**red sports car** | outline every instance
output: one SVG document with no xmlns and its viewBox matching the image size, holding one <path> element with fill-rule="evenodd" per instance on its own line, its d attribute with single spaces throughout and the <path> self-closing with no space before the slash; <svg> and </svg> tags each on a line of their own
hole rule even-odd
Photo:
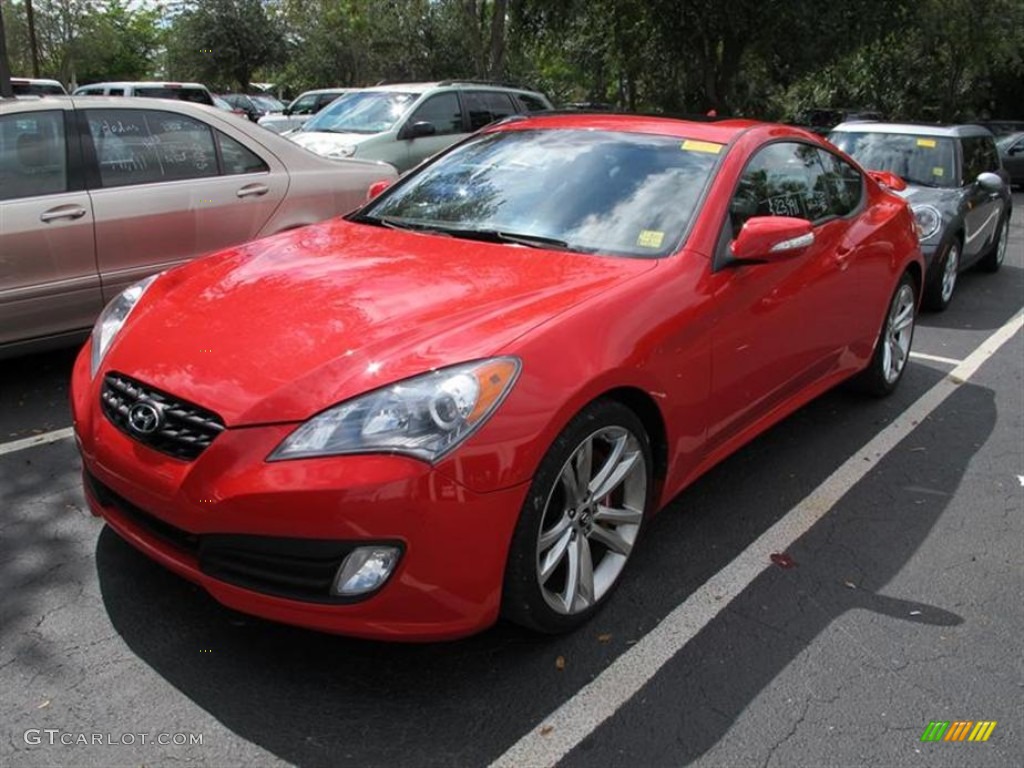
<svg viewBox="0 0 1024 768">
<path fill-rule="evenodd" d="M 509 119 L 467 139 L 395 183 L 354 214 L 221 252 L 130 287 L 105 309 L 74 368 L 72 399 L 89 503 L 113 529 L 143 552 L 233 608 L 283 622 L 362 637 L 413 640 L 453 638 L 486 628 L 501 616 L 548 633 L 580 626 L 611 597 L 651 515 L 718 461 L 817 395 L 849 378 L 881 396 L 896 388 L 908 359 L 924 265 L 909 207 L 831 146 L 801 129 L 737 120 L 701 123 L 635 116 L 574 114 Z"/>
</svg>

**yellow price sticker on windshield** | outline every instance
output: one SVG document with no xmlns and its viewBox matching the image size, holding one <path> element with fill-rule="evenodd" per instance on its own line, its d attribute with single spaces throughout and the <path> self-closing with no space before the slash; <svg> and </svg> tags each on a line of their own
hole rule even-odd
<svg viewBox="0 0 1024 768">
<path fill-rule="evenodd" d="M 935 139 L 929 139 L 919 138 L 916 143 L 918 147 L 930 148 L 934 148 L 938 145 Z"/>
<path fill-rule="evenodd" d="M 686 151 L 691 151 L 715 154 L 719 154 L 722 148 L 721 144 L 710 142 L 691 140 L 685 140 L 680 148 Z"/>
<path fill-rule="evenodd" d="M 935 167 L 932 171 L 933 176 L 940 177 L 944 176 L 944 168 L 940 167 Z"/>
<path fill-rule="evenodd" d="M 655 249 L 661 247 L 664 237 L 663 231 L 646 230 L 642 230 L 637 239 L 637 245 L 641 247 Z"/>
</svg>

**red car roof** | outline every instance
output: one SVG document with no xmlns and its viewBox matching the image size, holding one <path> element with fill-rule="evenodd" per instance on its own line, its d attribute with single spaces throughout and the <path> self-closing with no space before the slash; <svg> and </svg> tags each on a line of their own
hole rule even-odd
<svg viewBox="0 0 1024 768">
<path fill-rule="evenodd" d="M 725 144 L 747 129 L 762 124 L 756 121 L 744 119 L 730 119 L 705 122 L 663 117 L 621 114 L 583 114 L 563 113 L 546 115 L 542 113 L 532 115 L 524 120 L 502 124 L 501 129 L 557 128 L 562 129 L 589 129 L 657 134 Z"/>
</svg>

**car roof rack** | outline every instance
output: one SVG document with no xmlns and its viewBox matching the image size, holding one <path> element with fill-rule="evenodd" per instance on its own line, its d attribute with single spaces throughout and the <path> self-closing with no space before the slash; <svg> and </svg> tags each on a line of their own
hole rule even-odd
<svg viewBox="0 0 1024 768">
<path fill-rule="evenodd" d="M 438 81 L 438 86 L 445 86 L 468 85 L 484 85 L 534 91 L 535 89 L 529 88 L 520 84 L 506 81 L 482 79 L 462 78 Z"/>
</svg>

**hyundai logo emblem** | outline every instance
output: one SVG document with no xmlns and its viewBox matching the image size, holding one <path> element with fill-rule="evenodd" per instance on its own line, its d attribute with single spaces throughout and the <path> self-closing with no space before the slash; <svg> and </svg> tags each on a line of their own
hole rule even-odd
<svg viewBox="0 0 1024 768">
<path fill-rule="evenodd" d="M 160 410 L 152 403 L 145 401 L 140 401 L 132 405 L 127 414 L 128 425 L 133 432 L 142 435 L 149 435 L 155 432 L 161 426 L 162 418 Z"/>
</svg>

